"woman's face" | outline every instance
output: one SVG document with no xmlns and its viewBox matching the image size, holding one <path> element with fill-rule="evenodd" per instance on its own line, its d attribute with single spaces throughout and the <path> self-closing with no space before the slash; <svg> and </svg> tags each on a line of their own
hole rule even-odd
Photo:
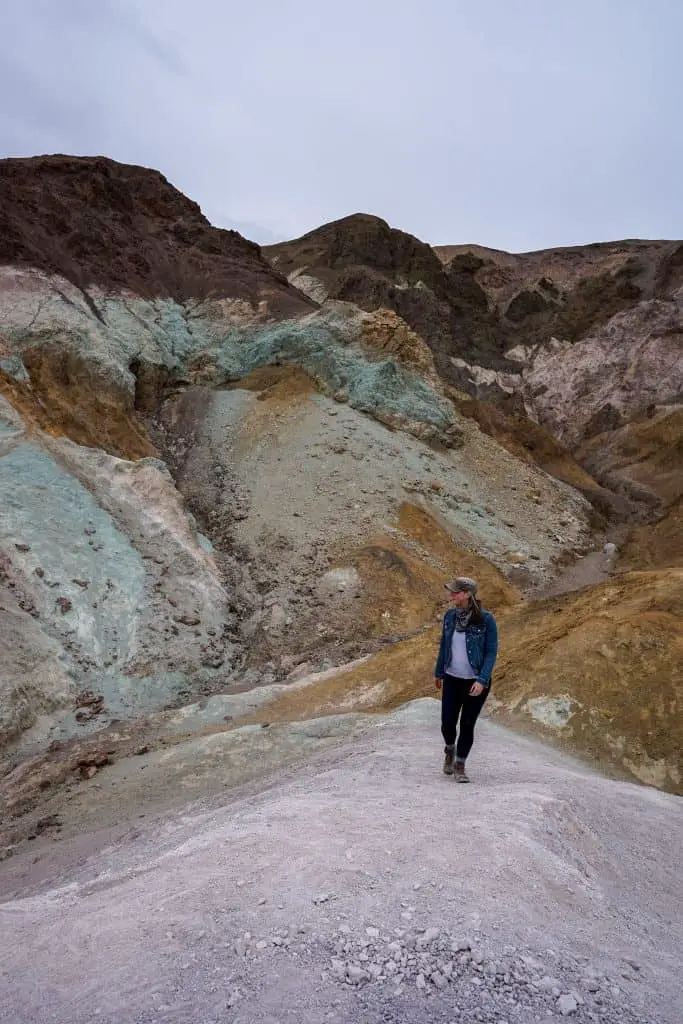
<svg viewBox="0 0 683 1024">
<path fill-rule="evenodd" d="M 450 591 L 450 601 L 455 607 L 462 608 L 467 607 L 470 597 L 469 591 Z"/>
</svg>

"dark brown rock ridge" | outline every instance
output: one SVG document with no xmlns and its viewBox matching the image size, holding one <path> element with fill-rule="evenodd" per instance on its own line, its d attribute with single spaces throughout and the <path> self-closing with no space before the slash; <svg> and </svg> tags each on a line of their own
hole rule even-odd
<svg viewBox="0 0 683 1024">
<path fill-rule="evenodd" d="M 570 341 L 577 341 L 618 313 L 630 308 L 641 300 L 668 299 L 683 282 L 683 243 L 676 241 L 627 239 L 618 241 L 556 248 L 516 254 L 474 245 L 438 246 L 433 249 L 447 269 L 465 259 L 479 261 L 474 280 L 485 292 L 489 304 L 496 314 L 509 345 L 542 343 L 554 335 Z"/>
<path fill-rule="evenodd" d="M 355 214 L 323 226 L 293 241 L 265 247 L 263 251 L 274 267 L 314 298 L 329 298 L 353 302 L 366 311 L 387 308 L 395 312 L 426 340 L 433 352 L 437 368 L 447 380 L 449 375 L 449 356 L 454 355 L 501 368 L 508 364 L 502 355 L 500 341 L 495 332 L 495 320 L 489 313 L 486 293 L 474 278 L 481 261 L 467 256 L 448 266 L 444 265 L 431 246 L 402 231 L 392 228 L 383 219 L 363 214 Z"/>
<path fill-rule="evenodd" d="M 265 300 L 275 314 L 290 315 L 312 309 L 312 304 L 275 272 L 261 255 L 259 247 L 234 231 L 212 227 L 197 205 L 172 186 L 160 172 L 99 157 L 53 156 L 0 160 L 0 264 L 33 267 L 62 276 L 83 290 L 95 285 L 107 291 L 128 291 L 143 297 L 169 296 L 177 300 L 212 297 L 245 299 L 253 303 Z"/>
<path fill-rule="evenodd" d="M 513 254 L 475 245 L 431 246 L 373 216 L 356 214 L 320 227 L 293 241 L 263 248 L 272 265 L 309 294 L 351 301 L 370 311 L 384 305 L 398 313 L 429 343 L 439 370 L 448 382 L 462 386 L 464 375 L 450 364 L 450 356 L 500 371 L 511 366 L 503 353 L 517 346 L 533 346 L 548 342 L 554 336 L 573 343 L 643 300 L 668 299 L 683 282 L 683 244 L 675 241 L 628 240 Z"/>
</svg>

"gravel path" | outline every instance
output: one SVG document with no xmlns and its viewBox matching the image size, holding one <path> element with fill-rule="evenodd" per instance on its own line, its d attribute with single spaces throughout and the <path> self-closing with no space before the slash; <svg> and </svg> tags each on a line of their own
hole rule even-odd
<svg viewBox="0 0 683 1024">
<path fill-rule="evenodd" d="M 559 753 L 483 721 L 471 768 L 474 784 L 461 787 L 441 774 L 437 702 L 423 699 L 405 707 L 305 767 L 242 789 L 215 806 L 148 825 L 80 865 L 62 864 L 50 891 L 36 891 L 0 905 L 0 1020 L 36 1024 L 162 1024 L 317 1024 L 321 1021 L 516 1024 L 562 1020 L 632 1024 L 679 1024 L 682 1004 L 683 896 L 679 856 L 683 835 L 683 800 L 656 791 L 604 779 Z"/>
</svg>

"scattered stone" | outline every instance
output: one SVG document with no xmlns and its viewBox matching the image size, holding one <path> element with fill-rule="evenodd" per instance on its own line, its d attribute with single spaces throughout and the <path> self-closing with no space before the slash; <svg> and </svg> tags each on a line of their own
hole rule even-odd
<svg viewBox="0 0 683 1024">
<path fill-rule="evenodd" d="M 471 950 L 471 946 L 469 941 L 464 938 L 456 938 L 451 940 L 451 947 L 450 947 L 453 952 L 467 952 Z"/>
<path fill-rule="evenodd" d="M 573 995 L 567 993 L 560 995 L 557 1001 L 557 1007 L 559 1011 L 563 1016 L 567 1016 L 576 1013 L 578 1009 L 578 1004 Z"/>
<path fill-rule="evenodd" d="M 189 626 L 194 626 L 199 625 L 201 621 L 199 617 L 195 615 L 184 614 L 179 616 L 174 616 L 174 621 L 180 624 L 183 624 Z"/>
<path fill-rule="evenodd" d="M 529 555 L 520 551 L 511 551 L 506 553 L 505 558 L 510 564 L 521 565 L 525 564 L 529 559 Z"/>
<path fill-rule="evenodd" d="M 101 713 L 104 709 L 104 695 L 96 695 L 90 690 L 83 690 L 76 696 L 75 705 L 76 710 L 75 718 L 80 723 L 89 721 Z"/>
<path fill-rule="evenodd" d="M 52 828 L 61 828 L 63 823 L 59 815 L 55 813 L 39 818 L 35 827 L 35 834 L 39 835 L 46 830 Z"/>
<path fill-rule="evenodd" d="M 242 1000 L 242 994 L 239 989 L 235 988 L 231 993 L 227 1001 L 227 1005 L 230 1009 Z"/>
<path fill-rule="evenodd" d="M 417 943 L 416 944 L 418 948 L 423 948 L 433 943 L 439 938 L 440 932 L 438 928 L 429 928 L 422 933 L 417 939 Z"/>
<path fill-rule="evenodd" d="M 100 751 L 84 756 L 77 761 L 76 766 L 81 777 L 86 780 L 91 778 L 104 766 L 111 763 L 111 757 L 105 752 Z"/>
</svg>

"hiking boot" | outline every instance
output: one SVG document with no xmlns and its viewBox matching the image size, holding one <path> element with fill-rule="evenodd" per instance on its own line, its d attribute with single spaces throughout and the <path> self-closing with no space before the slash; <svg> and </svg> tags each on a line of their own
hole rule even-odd
<svg viewBox="0 0 683 1024">
<path fill-rule="evenodd" d="M 445 746 L 445 755 L 443 765 L 443 772 L 447 775 L 452 775 L 453 771 L 454 747 Z"/>
<path fill-rule="evenodd" d="M 465 765 L 463 762 L 455 761 L 451 769 L 456 782 L 461 783 L 469 783 L 470 781 L 465 769 Z"/>
</svg>

